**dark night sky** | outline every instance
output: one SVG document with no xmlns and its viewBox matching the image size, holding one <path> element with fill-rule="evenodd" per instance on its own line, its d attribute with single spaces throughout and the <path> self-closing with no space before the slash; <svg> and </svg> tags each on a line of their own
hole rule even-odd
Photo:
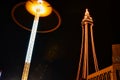
<svg viewBox="0 0 120 80">
<path fill-rule="evenodd" d="M 30 75 L 30 80 L 75 80 L 79 58 L 80 49 L 81 41 L 81 21 L 83 18 L 86 7 L 89 11 L 94 21 L 94 38 L 95 42 L 96 50 L 99 66 L 100 69 L 104 68 L 110 65 L 111 65 L 111 54 L 112 56 L 111 44 L 118 43 L 120 39 L 117 37 L 119 33 L 118 34 L 119 30 L 118 29 L 112 28 L 111 18 L 109 13 L 110 9 L 110 2 L 107 0 L 98 0 L 100 1 L 92 0 L 75 0 L 71 1 L 63 0 L 47 0 L 52 6 L 54 8 L 59 12 L 62 19 L 62 22 L 60 28 L 53 32 L 45 34 L 37 34 L 36 39 L 33 56 L 31 64 Z M 11 11 L 13 7 L 14 6 L 20 2 L 24 1 L 26 0 L 5 0 L 0 2 L 0 5 L 2 9 L 0 13 L 0 19 L 1 23 L 0 34 L 1 38 L 0 39 L 1 40 L 0 45 L 1 46 L 0 53 L 0 68 L 3 72 L 3 77 L 2 75 L 3 80 L 20 80 L 23 68 L 25 56 L 26 54 L 27 48 L 30 32 L 23 29 L 13 22 L 11 15 Z M 25 13 L 21 11 L 21 12 L 17 14 L 22 14 Z M 27 22 L 32 21 L 31 17 Z"/>
</svg>

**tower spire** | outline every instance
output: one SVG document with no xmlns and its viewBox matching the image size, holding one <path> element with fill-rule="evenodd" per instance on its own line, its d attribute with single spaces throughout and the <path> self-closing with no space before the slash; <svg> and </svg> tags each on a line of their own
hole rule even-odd
<svg viewBox="0 0 120 80">
<path fill-rule="evenodd" d="M 90 71 L 89 65 L 92 65 L 89 63 L 90 59 L 89 61 L 89 56 L 92 57 L 93 57 L 93 64 L 96 72 L 97 71 L 99 70 L 97 60 L 95 49 L 93 35 L 93 29 L 92 31 L 93 26 L 93 22 L 92 18 L 89 13 L 88 9 L 86 9 L 84 17 L 81 23 L 82 25 L 82 35 L 81 50 L 79 63 L 77 76 L 76 80 L 87 79 L 87 77 L 89 74 L 89 69 Z M 93 56 L 90 56 L 91 55 Z"/>
<path fill-rule="evenodd" d="M 91 22 L 93 22 L 93 20 L 89 13 L 88 9 L 86 8 L 85 14 L 83 19 L 82 22 L 86 21 Z"/>
<path fill-rule="evenodd" d="M 85 16 L 90 16 L 88 9 L 86 8 Z"/>
</svg>

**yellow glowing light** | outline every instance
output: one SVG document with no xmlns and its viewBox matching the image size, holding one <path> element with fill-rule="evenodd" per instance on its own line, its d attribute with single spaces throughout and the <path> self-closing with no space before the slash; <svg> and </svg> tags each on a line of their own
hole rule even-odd
<svg viewBox="0 0 120 80">
<path fill-rule="evenodd" d="M 39 0 L 37 1 L 42 3 L 42 0 Z"/>
<path fill-rule="evenodd" d="M 45 17 L 51 14 L 52 12 L 52 8 L 51 6 L 48 2 L 40 0 L 35 1 L 37 0 L 33 0 L 31 1 L 27 1 L 25 6 L 28 12 L 33 15 L 35 15 L 37 14 L 35 13 L 39 14 L 40 17 Z M 38 9 L 40 11 L 37 13 Z"/>
</svg>

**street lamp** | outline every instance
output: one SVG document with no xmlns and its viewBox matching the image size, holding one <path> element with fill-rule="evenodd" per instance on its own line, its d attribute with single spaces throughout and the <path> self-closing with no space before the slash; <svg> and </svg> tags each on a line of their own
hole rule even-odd
<svg viewBox="0 0 120 80">
<path fill-rule="evenodd" d="M 20 26 L 25 29 L 31 31 L 29 43 L 28 45 L 26 57 L 23 71 L 21 80 L 27 80 L 28 78 L 30 66 L 32 56 L 34 44 L 37 31 L 39 20 L 40 17 L 45 17 L 49 16 L 52 12 L 52 11 L 56 14 L 58 18 L 58 22 L 57 26 L 56 26 L 52 29 L 44 31 L 38 31 L 41 33 L 46 33 L 51 32 L 55 30 L 59 27 L 61 23 L 61 19 L 59 14 L 56 10 L 52 8 L 50 4 L 46 1 L 42 0 L 28 0 L 27 2 L 23 3 L 21 3 L 15 6 L 12 10 L 12 17 L 15 22 Z M 33 15 L 34 15 L 34 19 L 33 23 L 32 28 L 31 30 L 27 28 L 21 24 L 17 21 L 14 15 L 15 9 L 21 5 L 22 5 L 25 4 L 25 7 L 28 12 Z"/>
<path fill-rule="evenodd" d="M 27 52 L 27 53 L 26 57 L 23 71 L 22 78 L 21 80 L 27 80 L 28 78 L 29 70 L 32 56 L 34 44 L 37 30 L 39 19 L 39 17 L 45 17 L 49 15 L 50 15 L 51 11 L 52 13 L 52 8 L 49 3 L 45 2 L 47 1 L 37 0 L 33 0 L 31 1 L 27 1 L 26 4 L 26 8 L 28 12 L 35 16 L 34 19 L 34 21 L 32 27 L 30 38 L 28 47 Z"/>
<path fill-rule="evenodd" d="M 43 17 L 45 17 L 51 14 L 52 10 L 52 9 L 51 5 L 47 2 L 42 0 L 30 0 L 32 1 L 29 0 L 27 1 L 25 6 L 28 12 L 33 15 L 34 15 L 35 17 L 37 12 L 38 16 Z M 39 12 L 39 10 L 40 10 L 40 11 Z"/>
</svg>

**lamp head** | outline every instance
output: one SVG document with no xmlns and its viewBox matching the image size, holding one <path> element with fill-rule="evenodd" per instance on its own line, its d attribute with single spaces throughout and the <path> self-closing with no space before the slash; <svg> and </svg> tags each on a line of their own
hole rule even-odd
<svg viewBox="0 0 120 80">
<path fill-rule="evenodd" d="M 47 2 L 42 0 L 28 0 L 25 5 L 26 8 L 29 13 L 35 16 L 36 14 L 36 12 L 39 16 L 40 17 L 45 17 L 51 14 L 52 13 L 52 9 L 51 5 Z"/>
</svg>

